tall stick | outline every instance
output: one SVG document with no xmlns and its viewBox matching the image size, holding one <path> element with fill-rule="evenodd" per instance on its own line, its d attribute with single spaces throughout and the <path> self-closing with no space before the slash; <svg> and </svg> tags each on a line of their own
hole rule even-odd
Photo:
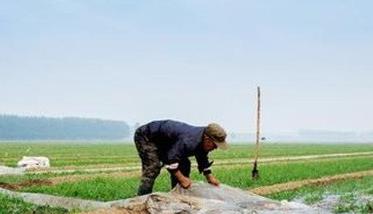
<svg viewBox="0 0 373 214">
<path fill-rule="evenodd" d="M 258 157 L 259 146 L 260 136 L 260 115 L 261 111 L 260 113 L 261 108 L 260 95 L 260 87 L 257 87 L 257 115 L 256 132 L 256 150 L 255 161 L 257 161 Z"/>
<path fill-rule="evenodd" d="M 255 155 L 254 164 L 252 172 L 252 178 L 254 179 L 258 179 L 259 177 L 259 172 L 257 168 L 257 162 L 259 151 L 260 130 L 260 112 L 261 108 L 260 97 L 260 87 L 257 87 L 257 111 L 256 136 L 256 146 L 255 151 L 256 149 Z"/>
</svg>

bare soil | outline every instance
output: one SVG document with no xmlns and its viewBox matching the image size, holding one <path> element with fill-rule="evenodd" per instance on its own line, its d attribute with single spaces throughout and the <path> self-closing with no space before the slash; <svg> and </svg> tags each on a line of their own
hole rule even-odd
<svg viewBox="0 0 373 214">
<path fill-rule="evenodd" d="M 84 212 L 81 213 L 84 214 L 106 214 L 110 213 L 111 214 L 148 214 L 148 212 L 142 211 L 131 211 L 126 208 L 111 208 L 107 209 L 100 209 L 92 211 Z"/>
<path fill-rule="evenodd" d="M 37 185 L 36 186 L 48 185 L 52 185 L 54 184 L 50 181 L 48 180 L 36 179 L 32 179 L 34 180 L 29 180 L 18 183 L 13 184 L 3 183 L 5 182 L 0 182 L 0 187 L 3 188 L 10 190 L 17 190 L 21 189 L 25 187 L 33 186 Z"/>
<path fill-rule="evenodd" d="M 61 176 L 47 179 L 52 183 L 54 185 L 67 182 L 74 182 L 84 180 L 88 180 L 99 177 L 130 177 L 139 176 L 140 174 L 140 172 L 135 171 L 132 171 L 128 172 L 122 172 L 104 173 L 100 173 L 84 175 L 73 175 Z"/>
<path fill-rule="evenodd" d="M 373 170 L 369 170 L 367 171 L 363 171 L 351 173 L 341 174 L 340 175 L 328 176 L 316 179 L 309 179 L 298 181 L 283 183 L 251 189 L 249 191 L 259 195 L 267 195 L 290 190 L 295 190 L 300 188 L 304 186 L 321 185 L 325 185 L 333 183 L 339 181 L 349 179 L 360 179 L 366 176 L 373 176 Z"/>
</svg>

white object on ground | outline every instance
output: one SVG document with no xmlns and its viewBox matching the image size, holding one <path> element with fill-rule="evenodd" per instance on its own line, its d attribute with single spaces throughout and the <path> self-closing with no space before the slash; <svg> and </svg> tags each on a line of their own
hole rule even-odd
<svg viewBox="0 0 373 214">
<path fill-rule="evenodd" d="M 49 168 L 50 166 L 50 162 L 48 158 L 46 157 L 35 157 L 23 156 L 23 157 L 17 164 L 18 167 L 21 167 L 27 169 L 32 169 L 45 168 Z"/>
</svg>

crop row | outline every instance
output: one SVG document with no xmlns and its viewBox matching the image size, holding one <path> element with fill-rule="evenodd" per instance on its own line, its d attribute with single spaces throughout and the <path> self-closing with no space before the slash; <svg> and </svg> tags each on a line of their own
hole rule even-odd
<svg viewBox="0 0 373 214">
<path fill-rule="evenodd" d="M 77 144 L 30 143 L 29 143 L 0 143 L 0 162 L 13 167 L 23 156 L 46 156 L 50 158 L 52 166 L 56 167 L 77 166 L 82 166 L 102 164 L 128 164 L 139 163 L 139 159 L 135 148 L 133 144 L 85 144 L 81 143 Z M 268 143 L 262 145 L 260 152 L 261 157 L 296 156 L 306 155 L 325 154 L 341 153 L 362 152 L 373 151 L 373 144 L 294 144 L 280 144 Z M 251 145 L 232 145 L 228 151 L 215 151 L 210 155 L 212 159 L 218 160 L 223 159 L 239 159 L 252 158 L 254 154 L 254 147 L 252 143 Z"/>
</svg>

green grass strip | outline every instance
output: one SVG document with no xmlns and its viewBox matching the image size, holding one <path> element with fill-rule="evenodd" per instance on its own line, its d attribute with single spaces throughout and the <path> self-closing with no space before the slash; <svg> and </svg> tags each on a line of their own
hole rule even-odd
<svg viewBox="0 0 373 214">
<path fill-rule="evenodd" d="M 373 161 L 371 157 L 369 158 L 360 158 L 336 160 L 325 160 L 317 162 L 287 163 L 263 165 L 259 167 L 260 177 L 256 182 L 251 179 L 251 166 L 230 166 L 219 167 L 213 170 L 214 175 L 223 183 L 236 187 L 245 189 L 268 185 L 312 178 L 319 178 L 325 176 L 373 169 Z M 35 186 L 22 189 L 22 191 L 31 192 L 41 192 L 55 195 L 59 195 L 106 201 L 132 197 L 136 194 L 139 181 L 138 177 L 128 177 L 102 178 L 98 177 L 94 179 L 81 181 L 73 183 L 62 183 L 55 186 Z M 170 187 L 169 174 L 165 171 L 157 178 L 154 191 L 169 191 Z M 203 176 L 193 170 L 191 176 L 193 180 L 204 180 Z"/>
<path fill-rule="evenodd" d="M 0 194 L 0 213 L 13 214 L 62 214 L 69 213 L 69 211 L 65 209 L 61 208 L 54 208 L 47 206 L 39 206 L 24 202 L 24 201 L 18 198 L 15 198 L 7 196 Z"/>
</svg>

